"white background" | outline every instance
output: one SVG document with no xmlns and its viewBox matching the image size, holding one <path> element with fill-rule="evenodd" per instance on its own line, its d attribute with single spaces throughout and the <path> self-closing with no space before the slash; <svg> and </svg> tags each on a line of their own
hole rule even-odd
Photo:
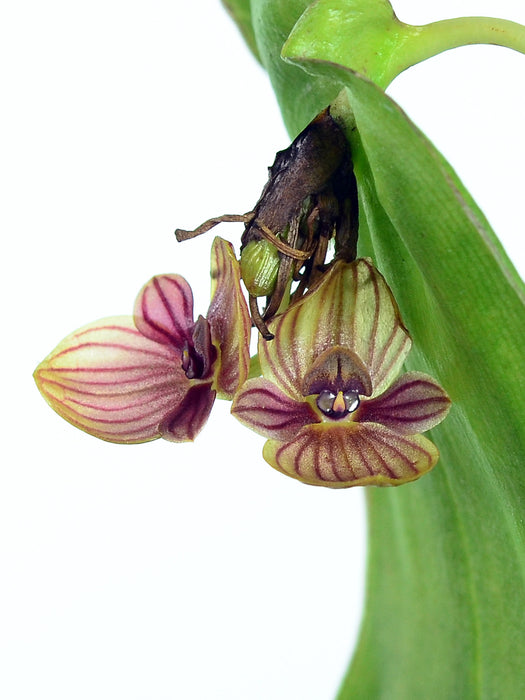
<svg viewBox="0 0 525 700">
<path fill-rule="evenodd" d="M 6 3 L 0 19 L 2 179 L 2 455 L 0 493 L 0 698 L 12 699 L 185 700 L 325 700 L 333 697 L 355 643 L 364 589 L 365 528 L 364 497 L 361 490 L 335 491 L 306 487 L 273 471 L 260 457 L 263 440 L 236 423 L 224 401 L 216 404 L 209 424 L 193 445 L 174 445 L 163 441 L 131 447 L 98 442 L 58 418 L 40 397 L 30 376 L 35 366 L 67 332 L 98 317 L 130 312 L 138 288 L 155 273 L 182 272 L 195 288 L 197 312 L 205 313 L 208 301 L 208 258 L 212 234 L 184 245 L 174 242 L 174 227 L 192 228 L 214 214 L 249 211 L 258 197 L 274 154 L 289 143 L 265 73 L 252 58 L 218 0 L 127 2 L 116 0 Z M 524 57 L 504 49 L 471 47 L 453 51 L 413 68 L 395 81 L 389 91 L 448 157 L 486 213 L 523 274 Z M 394 4 L 400 19 L 417 24 L 459 14 L 495 14 L 525 23 L 523 0 L 430 1 L 400 0 Z M 218 232 L 237 243 L 241 229 L 231 225 Z"/>
</svg>

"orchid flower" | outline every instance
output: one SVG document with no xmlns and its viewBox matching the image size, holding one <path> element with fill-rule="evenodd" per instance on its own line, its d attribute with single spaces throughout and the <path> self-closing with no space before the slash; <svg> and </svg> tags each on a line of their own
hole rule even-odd
<svg viewBox="0 0 525 700">
<path fill-rule="evenodd" d="M 411 347 L 411 340 L 401 320 L 397 305 L 384 279 L 367 258 L 350 263 L 338 259 L 315 287 L 272 322 L 269 327 L 274 336 L 273 341 L 259 340 L 259 356 L 263 376 L 248 380 L 235 397 L 231 411 L 241 422 L 268 438 L 263 451 L 264 458 L 274 468 L 305 483 L 335 487 L 359 485 L 393 485 L 415 480 L 432 468 L 438 460 L 438 450 L 432 442 L 420 434 L 441 422 L 448 412 L 450 401 L 443 389 L 429 375 L 410 371 L 395 380 Z"/>
<path fill-rule="evenodd" d="M 155 276 L 141 289 L 135 304 L 134 315 L 107 318 L 84 327 L 65 338 L 37 368 L 34 375 L 38 388 L 54 410 L 75 426 L 101 439 L 118 443 L 140 443 L 161 437 L 174 442 L 192 441 L 206 422 L 216 397 L 231 399 L 248 374 L 250 318 L 240 285 L 240 271 L 231 244 L 220 238 L 215 238 L 211 258 L 212 298 L 207 317 L 193 320 L 193 298 L 190 286 L 182 276 L 173 274 Z"/>
</svg>

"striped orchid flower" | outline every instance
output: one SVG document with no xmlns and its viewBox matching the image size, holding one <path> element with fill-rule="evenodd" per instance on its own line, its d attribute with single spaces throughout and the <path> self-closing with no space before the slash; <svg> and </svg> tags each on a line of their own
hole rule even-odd
<svg viewBox="0 0 525 700">
<path fill-rule="evenodd" d="M 420 433 L 437 425 L 447 414 L 450 402 L 445 392 L 431 377 L 419 372 L 409 372 L 397 377 L 411 347 L 411 341 L 389 287 L 369 259 L 359 259 L 351 263 L 338 259 L 316 286 L 268 325 L 274 340 L 259 339 L 259 353 L 262 376 L 247 381 L 235 396 L 232 413 L 243 423 L 269 439 L 264 446 L 263 457 L 274 468 L 307 484 L 340 487 L 359 485 L 397 485 L 417 479 L 435 465 L 439 456 L 436 446 Z"/>
<path fill-rule="evenodd" d="M 240 271 L 231 244 L 217 237 L 213 243 L 211 259 L 212 297 L 207 317 L 193 320 L 193 298 L 191 288 L 183 277 L 173 274 L 154 276 L 142 289 L 137 298 L 133 316 L 112 317 L 87 325 L 65 338 L 37 368 L 34 375 L 38 388 L 54 410 L 73 425 L 101 439 L 117 443 L 141 443 L 161 437 L 175 442 L 192 441 L 206 422 L 216 397 L 231 399 L 248 374 L 250 322 L 247 306 L 240 285 Z"/>
</svg>

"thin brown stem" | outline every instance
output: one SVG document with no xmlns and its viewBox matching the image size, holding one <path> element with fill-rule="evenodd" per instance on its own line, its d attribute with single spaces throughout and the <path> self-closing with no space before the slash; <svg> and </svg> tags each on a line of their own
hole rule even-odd
<svg viewBox="0 0 525 700">
<path fill-rule="evenodd" d="M 214 217 L 206 221 L 194 230 L 175 229 L 175 235 L 179 242 L 191 239 L 205 233 L 220 223 L 249 223 L 254 218 L 254 212 L 247 212 L 249 213 L 239 215 L 235 214 L 226 214 L 218 217 Z"/>
</svg>

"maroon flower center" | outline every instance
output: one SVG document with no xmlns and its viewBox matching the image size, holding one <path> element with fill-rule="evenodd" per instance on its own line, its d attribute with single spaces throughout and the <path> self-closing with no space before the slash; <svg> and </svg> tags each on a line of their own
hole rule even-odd
<svg viewBox="0 0 525 700">
<path fill-rule="evenodd" d="M 217 357 L 217 351 L 211 340 L 211 336 L 209 324 L 207 320 L 201 316 L 199 316 L 194 326 L 191 338 L 186 340 L 182 349 L 182 367 L 188 379 L 205 379 L 209 377 L 211 373 L 213 364 Z"/>
<path fill-rule="evenodd" d="M 304 377 L 302 392 L 304 396 L 316 395 L 316 404 L 319 410 L 326 416 L 332 419 L 338 420 L 357 410 L 360 404 L 360 395 L 370 396 L 372 392 L 372 382 L 367 368 L 357 355 L 350 349 L 339 346 L 335 346 L 325 351 L 313 362 L 311 367 Z"/>
<path fill-rule="evenodd" d="M 338 420 L 357 410 L 360 404 L 359 394 L 356 390 L 339 391 L 336 393 L 329 389 L 324 389 L 318 395 L 316 401 L 317 406 L 323 414 L 332 419 Z"/>
</svg>

